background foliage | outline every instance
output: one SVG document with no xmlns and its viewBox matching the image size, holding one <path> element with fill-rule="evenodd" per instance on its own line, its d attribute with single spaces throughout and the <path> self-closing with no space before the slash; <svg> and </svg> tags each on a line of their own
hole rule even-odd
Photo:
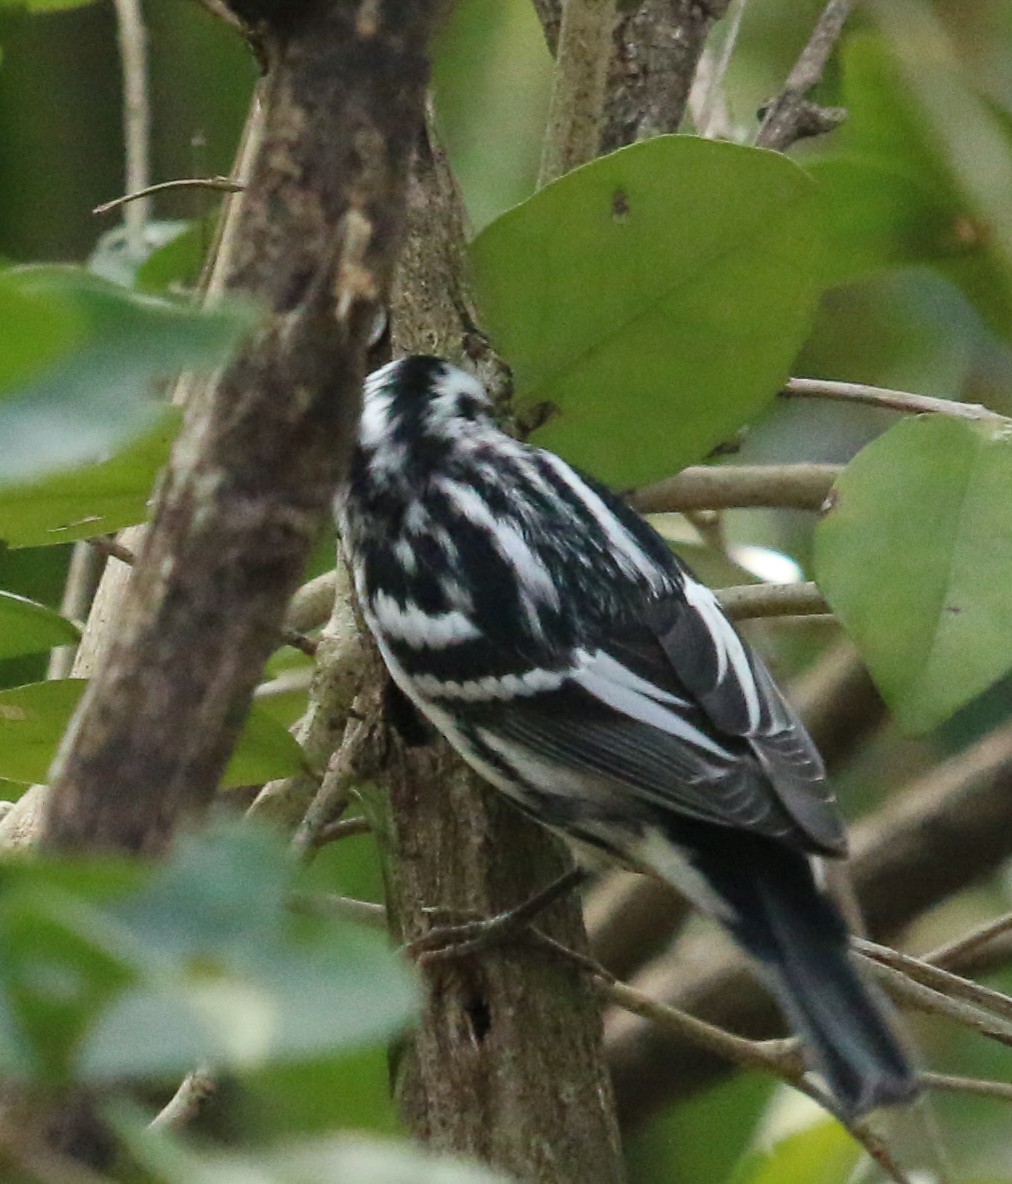
<svg viewBox="0 0 1012 1184">
<path fill-rule="evenodd" d="M 520 412 L 548 399 L 561 411 L 541 432 L 543 441 L 623 488 L 673 472 L 749 425 L 732 462 L 851 461 L 823 521 L 796 512 L 734 511 L 725 516 L 730 544 L 767 547 L 815 578 L 863 653 L 895 717 L 837 778 L 843 807 L 854 814 L 885 800 L 893 787 L 1009 718 L 1012 443 L 1006 422 L 902 421 L 882 410 L 772 399 L 787 373 L 887 386 L 1012 411 L 1012 14 L 1002 1 L 873 3 L 854 23 L 819 95 L 850 110 L 844 129 L 793 154 L 803 167 L 747 149 L 755 109 L 779 87 L 821 4 L 752 0 L 727 77 L 726 144 L 667 138 L 624 150 L 533 196 L 551 65 L 528 0 L 463 0 L 440 45 L 435 80 L 438 115 L 478 234 L 473 263 L 488 325 L 516 370 Z M 42 1081 L 141 1079 L 156 1099 L 193 1060 L 212 1055 L 243 1079 L 228 1118 L 247 1150 L 206 1155 L 142 1133 L 137 1111 L 125 1106 L 115 1116 L 150 1179 L 221 1179 L 242 1171 L 251 1138 L 282 1149 L 255 1160 L 265 1179 L 318 1179 L 322 1171 L 366 1181 L 450 1180 L 470 1169 L 400 1163 L 363 1145 L 287 1143 L 342 1126 L 384 1134 L 394 1129 L 382 1042 L 411 1014 L 412 985 L 378 937 L 311 915 L 287 916 L 289 891 L 381 898 L 373 849 L 363 837 L 330 849 L 295 877 L 269 838 L 236 833 L 226 825 L 213 839 L 192 842 L 158 873 L 108 863 L 73 872 L 47 863 L 4 870 L 0 917 L 7 1001 L 0 1017 L 4 1073 Z M 13 267 L 0 273 L 0 539 L 0 746 L 0 776 L 9 797 L 44 774 L 78 689 L 65 681 L 19 690 L 44 678 L 49 647 L 73 640 L 74 626 L 57 616 L 72 540 L 138 522 L 176 426 L 142 381 L 184 361 L 213 363 L 247 322 L 242 311 L 199 317 L 182 300 L 213 232 L 214 195 L 199 189 L 158 199 L 157 245 L 140 268 L 126 265 L 114 215 L 96 219 L 90 208 L 122 191 L 121 99 L 112 7 L 0 3 L 0 255 L 13 265 L 91 261 L 91 272 Z M 633 1180 L 846 1181 L 855 1149 L 836 1125 L 820 1120 L 787 1137 L 800 1106 L 757 1077 L 744 1076 L 654 1121 L 629 1144 Z M 150 4 L 155 179 L 228 172 L 256 72 L 242 45 L 195 4 L 168 0 Z M 998 1179 L 1012 1154 L 1006 1113 L 994 1101 L 941 1097 L 932 1102 L 961 1180 Z M 283 726 L 299 713 L 298 693 L 255 714 L 229 783 L 250 784 L 299 769 L 300 754 Z M 824 622 L 754 628 L 784 678 L 808 670 L 840 628 Z M 941 907 L 922 923 L 921 947 L 1010 907 L 1007 874 Z M 945 1028 L 917 1028 L 933 1067 L 1007 1078 L 1007 1057 Z M 271 663 L 275 675 L 305 663 L 285 649 Z"/>
</svg>

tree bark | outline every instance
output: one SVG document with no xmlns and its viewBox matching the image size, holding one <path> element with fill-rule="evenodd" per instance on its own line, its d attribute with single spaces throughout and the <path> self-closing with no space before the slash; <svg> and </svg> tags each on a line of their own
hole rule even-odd
<svg viewBox="0 0 1012 1184">
<path fill-rule="evenodd" d="M 410 1129 L 438 1149 L 470 1155 L 536 1184 L 621 1184 L 624 1172 L 610 1082 L 603 1058 L 600 1002 L 583 976 L 564 961 L 523 941 L 422 967 L 426 989 L 421 1019 L 396 1068 L 399 1106 Z M 387 851 L 388 907 L 397 936 L 410 942 L 441 922 L 493 915 L 521 903 L 571 865 L 568 855 L 558 842 L 481 783 L 443 743 L 408 750 L 395 739 L 381 781 L 389 799 L 382 841 Z M 468 353 L 484 380 L 501 396 L 508 388 L 508 376 L 478 332 L 464 276 L 463 212 L 444 158 L 425 140 L 410 191 L 408 232 L 395 292 L 392 324 L 395 353 L 428 351 L 459 359 Z M 567 946 L 586 948 L 579 902 L 570 898 L 554 906 L 537 924 Z"/>
<path fill-rule="evenodd" d="M 266 137 L 246 198 L 228 289 L 255 299 L 269 310 L 264 321 L 218 378 L 192 401 L 123 605 L 118 632 L 91 683 L 57 762 L 42 838 L 50 846 L 160 851 L 183 820 L 207 807 L 234 743 L 264 662 L 277 641 L 282 617 L 326 513 L 351 445 L 369 333 L 391 277 L 399 243 L 408 168 L 422 114 L 427 71 L 426 47 L 440 4 L 437 0 L 402 0 L 381 5 L 346 1 L 258 11 L 258 46 L 270 70 Z"/>
</svg>

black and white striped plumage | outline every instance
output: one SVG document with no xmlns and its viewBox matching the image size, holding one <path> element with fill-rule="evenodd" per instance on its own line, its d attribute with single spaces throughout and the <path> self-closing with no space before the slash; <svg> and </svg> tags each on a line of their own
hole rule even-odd
<svg viewBox="0 0 1012 1184">
<path fill-rule="evenodd" d="M 711 592 L 695 580 L 654 530 L 614 496 L 548 452 L 517 442 L 495 428 L 484 389 L 474 378 L 436 358 L 412 357 L 390 364 L 368 378 L 357 449 L 347 490 L 338 501 L 338 520 L 363 612 L 395 682 L 472 766 L 535 818 L 569 837 L 671 881 L 724 924 L 767 972 L 766 977 L 843 1110 L 852 1114 L 911 1097 L 916 1087 L 907 1059 L 848 960 L 845 926 L 813 878 L 809 855 L 843 855 L 846 840 L 814 744 L 762 664 L 724 615 Z"/>
</svg>

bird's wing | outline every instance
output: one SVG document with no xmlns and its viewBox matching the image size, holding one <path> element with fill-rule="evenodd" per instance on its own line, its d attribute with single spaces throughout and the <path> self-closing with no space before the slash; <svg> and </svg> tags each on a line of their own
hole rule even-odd
<svg viewBox="0 0 1012 1184">
<path fill-rule="evenodd" d="M 626 632 L 618 631 L 611 646 L 616 657 L 646 680 L 662 687 L 674 681 L 698 705 L 717 738 L 723 742 L 743 741 L 765 774 L 765 793 L 774 795 L 813 844 L 825 851 L 843 854 L 847 843 L 819 753 L 799 718 L 774 682 L 760 657 L 740 638 L 711 591 L 684 571 L 683 597 L 653 601 L 645 607 L 636 627 Z"/>
</svg>

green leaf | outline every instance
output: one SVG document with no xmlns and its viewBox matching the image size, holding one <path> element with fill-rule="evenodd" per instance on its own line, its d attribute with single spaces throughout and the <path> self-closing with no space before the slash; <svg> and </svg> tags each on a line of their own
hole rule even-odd
<svg viewBox="0 0 1012 1184">
<path fill-rule="evenodd" d="M 40 652 L 65 644 L 74 644 L 79 640 L 80 632 L 76 625 L 44 605 L 9 592 L 0 591 L 0 659 Z"/>
<path fill-rule="evenodd" d="M 825 1119 L 780 1140 L 769 1150 L 755 1151 L 746 1156 L 732 1177 L 731 1184 L 846 1184 L 861 1154 L 860 1146 L 840 1124 L 830 1119 Z"/>
<path fill-rule="evenodd" d="M 876 682 L 902 728 L 915 733 L 932 728 L 1012 668 L 1012 496 L 1012 421 L 972 421 L 936 416 L 905 420 L 862 450 L 841 475 L 815 537 L 815 569 L 820 588 L 858 646 Z"/>
<path fill-rule="evenodd" d="M 135 1160 L 161 1184 L 235 1184 L 252 1181 L 258 1184 L 319 1184 L 324 1180 L 343 1181 L 355 1184 L 514 1184 L 514 1178 L 469 1160 L 435 1153 L 402 1140 L 368 1138 L 361 1135 L 341 1135 L 283 1144 L 258 1150 L 255 1155 L 241 1151 L 200 1150 L 188 1145 L 163 1130 L 152 1130 L 139 1115 L 119 1116 L 114 1126 Z"/>
<path fill-rule="evenodd" d="M 26 9 L 31 12 L 52 12 L 86 6 L 95 0 L 0 0 L 0 10 L 6 7 Z"/>
<path fill-rule="evenodd" d="M 284 725 L 275 718 L 273 714 L 260 705 L 255 705 L 250 711 L 235 750 L 223 776 L 221 784 L 223 788 L 262 784 L 273 779 L 291 776 L 305 771 L 306 764 L 302 748 Z"/>
<path fill-rule="evenodd" d="M 88 682 L 83 678 L 46 681 L 0 691 L 0 778 L 28 784 L 45 782 L 59 742 Z M 254 706 L 248 717 L 222 781 L 224 787 L 255 784 L 304 771 L 304 760 L 300 746 L 285 728 L 264 711 Z"/>
<path fill-rule="evenodd" d="M 185 365 L 211 365 L 221 361 L 250 320 L 234 311 L 209 313 L 186 304 L 134 294 L 78 268 L 49 266 L 14 269 L 4 279 L 29 300 L 43 301 L 54 314 L 76 324 L 74 341 L 46 368 L 0 394 L 0 435 L 5 447 L 2 485 L 23 482 L 55 468 L 99 462 L 128 440 L 152 427 L 164 412 L 164 404 L 151 397 L 154 379 L 166 377 Z"/>
<path fill-rule="evenodd" d="M 29 784 L 45 781 L 59 742 L 86 686 L 86 679 L 63 679 L 46 681 L 0 691 L 0 777 Z"/>
<path fill-rule="evenodd" d="M 154 481 L 167 460 L 183 416 L 177 408 L 163 408 L 156 427 L 104 461 L 11 486 L 0 485 L 0 537 L 11 547 L 48 546 L 109 533 L 145 520 Z"/>
<path fill-rule="evenodd" d="M 144 229 L 143 255 L 139 259 L 134 256 L 132 235 L 125 225 L 120 224 L 103 233 L 97 242 L 87 262 L 88 269 L 91 273 L 127 288 L 139 288 L 146 291 L 166 291 L 168 283 L 144 283 L 140 276 L 152 264 L 156 278 L 163 269 L 153 261 L 167 250 L 171 253 L 174 245 L 193 223 L 181 220 L 154 220 L 146 223 Z"/>
<path fill-rule="evenodd" d="M 818 243 L 816 186 L 803 171 L 779 154 L 685 136 L 662 136 L 625 148 L 568 174 L 492 224 L 474 242 L 473 261 L 482 312 L 497 344 L 514 368 L 520 410 L 549 401 L 559 412 L 536 435 L 537 440 L 612 483 L 625 486 L 660 477 L 701 458 L 753 416 L 775 395 L 811 322 Z"/>
<path fill-rule="evenodd" d="M 294 868 L 286 848 L 272 835 L 233 823 L 184 842 L 170 863 L 156 872 L 145 892 L 124 901 L 114 912 L 120 926 L 135 937 L 131 955 L 140 981 L 104 1011 L 81 1050 L 79 1070 L 87 1080 L 98 1081 L 129 1076 L 171 1076 L 205 1060 L 242 1067 L 280 1061 L 313 1060 L 336 1049 L 353 1049 L 386 1038 L 413 1015 L 416 994 L 412 978 L 383 935 L 315 917 L 293 915 L 285 906 Z"/>
<path fill-rule="evenodd" d="M 957 283 L 995 331 L 1012 337 L 1012 222 L 1006 197 L 1012 182 L 1012 129 L 960 79 L 951 54 L 946 55 L 944 33 L 924 28 L 931 15 L 904 4 L 891 0 L 878 8 L 888 23 L 904 22 L 910 34 L 894 39 L 895 53 L 880 38 L 865 34 L 849 37 L 844 49 L 844 100 L 849 117 L 836 139 L 841 149 L 809 164 L 813 176 L 822 184 L 826 210 L 825 283 L 838 283 L 863 278 L 884 268 L 911 263 L 929 263 Z"/>
<path fill-rule="evenodd" d="M 205 218 L 175 223 L 176 231 L 165 243 L 153 251 L 137 270 L 134 284 L 141 290 L 156 293 L 165 293 L 182 287 L 192 288 L 198 281 L 207 251 L 214 234 L 214 218 Z"/>
</svg>

